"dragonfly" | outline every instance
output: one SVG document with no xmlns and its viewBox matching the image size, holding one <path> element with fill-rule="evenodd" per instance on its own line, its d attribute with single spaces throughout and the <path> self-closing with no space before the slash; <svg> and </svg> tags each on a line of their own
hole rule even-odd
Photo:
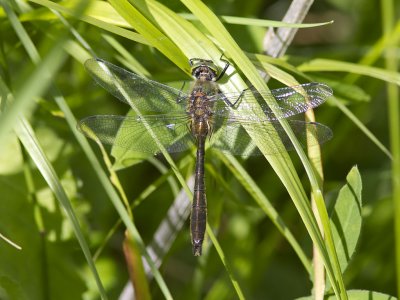
<svg viewBox="0 0 400 300">
<path fill-rule="evenodd" d="M 126 115 L 95 115 L 84 118 L 78 124 L 78 129 L 89 138 L 127 150 L 156 154 L 163 148 L 172 154 L 196 147 L 195 179 L 190 222 L 192 249 L 194 256 L 201 256 L 207 221 L 207 207 L 204 168 L 206 144 L 222 151 L 241 156 L 274 154 L 294 148 L 279 120 L 303 113 L 324 103 L 334 93 L 326 84 L 314 82 L 267 91 L 258 91 L 251 87 L 241 92 L 223 93 L 217 81 L 222 78 L 229 66 L 229 62 L 224 60 L 225 64 L 224 68 L 219 68 L 210 60 L 195 58 L 189 60 L 192 75 L 194 79 L 188 92 L 183 91 L 143 77 L 101 59 L 93 58 L 85 61 L 85 67 L 97 83 L 122 102 L 130 106 L 132 112 Z M 302 145 L 315 146 L 323 143 L 333 137 L 330 128 L 320 123 L 297 120 L 286 120 Z M 273 101 L 268 105 L 265 99 Z M 254 113 L 261 110 L 261 114 Z"/>
</svg>

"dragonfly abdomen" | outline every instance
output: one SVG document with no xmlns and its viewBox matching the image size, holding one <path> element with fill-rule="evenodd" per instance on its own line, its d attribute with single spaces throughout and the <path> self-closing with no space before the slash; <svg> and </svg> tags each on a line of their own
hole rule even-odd
<svg viewBox="0 0 400 300">
<path fill-rule="evenodd" d="M 194 187 L 192 208 L 191 217 L 191 234 L 193 250 L 193 254 L 196 256 L 200 256 L 202 251 L 202 245 L 206 228 L 207 210 L 206 196 L 205 187 L 204 164 L 205 148 L 205 137 L 201 136 L 197 138 L 197 155 L 195 171 L 195 182 Z"/>
</svg>

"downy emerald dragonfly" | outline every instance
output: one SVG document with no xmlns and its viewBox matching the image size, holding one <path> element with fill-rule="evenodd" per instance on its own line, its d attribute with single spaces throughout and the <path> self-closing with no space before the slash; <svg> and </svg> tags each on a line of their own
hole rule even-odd
<svg viewBox="0 0 400 300">
<path fill-rule="evenodd" d="M 191 237 L 194 256 L 201 255 L 206 226 L 207 212 L 204 171 L 205 147 L 206 143 L 215 148 L 237 155 L 245 156 L 277 153 L 293 147 L 284 129 L 279 123 L 279 119 L 287 118 L 304 112 L 320 105 L 332 95 L 332 91 L 327 85 L 320 83 L 306 83 L 301 85 L 276 89 L 268 92 L 258 91 L 252 88 L 236 93 L 222 93 L 217 82 L 225 73 L 229 65 L 225 60 L 226 66 L 221 70 L 210 60 L 194 58 L 189 60 L 194 81 L 188 93 L 140 76 L 100 59 L 90 59 L 85 62 L 85 67 L 96 82 L 121 101 L 129 105 L 133 111 L 133 115 L 97 115 L 86 117 L 79 122 L 78 127 L 86 136 L 98 141 L 128 150 L 156 154 L 160 151 L 160 146 L 172 153 L 183 151 L 193 147 L 197 147 L 191 219 Z M 320 144 L 332 138 L 332 131 L 326 126 L 320 123 L 295 120 L 286 120 L 301 144 L 309 146 Z M 264 99 L 273 99 L 275 104 L 267 105 Z M 258 149 L 256 144 L 250 136 L 255 137 L 262 151 Z M 261 108 L 261 116 L 255 114 L 254 111 Z"/>
</svg>

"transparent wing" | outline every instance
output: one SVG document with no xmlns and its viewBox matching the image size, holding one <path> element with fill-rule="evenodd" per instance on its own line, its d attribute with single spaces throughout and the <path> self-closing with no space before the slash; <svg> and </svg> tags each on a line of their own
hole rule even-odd
<svg viewBox="0 0 400 300">
<path fill-rule="evenodd" d="M 97 83 L 121 101 L 129 105 L 133 108 L 136 108 L 143 112 L 170 112 L 173 110 L 183 111 L 186 104 L 184 100 L 187 99 L 187 95 L 178 90 L 155 81 L 149 80 L 103 60 L 99 59 L 89 59 L 84 64 L 87 70 Z"/>
<path fill-rule="evenodd" d="M 159 152 L 159 147 L 156 141 L 158 141 L 165 147 L 167 151 L 172 153 L 186 150 L 193 145 L 193 139 L 188 130 L 187 123 L 187 117 L 183 115 L 170 115 L 164 114 L 162 115 L 148 115 L 140 117 L 136 116 L 98 115 L 88 117 L 81 120 L 78 125 L 78 129 L 88 137 L 96 141 L 122 148 L 135 151 L 154 154 Z M 150 131 L 146 128 L 149 127 Z"/>
<path fill-rule="evenodd" d="M 211 137 L 210 141 L 213 146 L 223 151 L 229 152 L 235 155 L 247 156 L 254 155 L 260 155 L 262 154 L 251 137 L 249 136 L 248 132 L 259 141 L 263 141 L 261 143 L 267 154 L 275 154 L 287 150 L 293 150 L 294 147 L 283 128 L 278 121 L 258 122 L 238 122 L 228 121 L 225 125 L 220 127 L 216 124 L 215 134 Z M 312 147 L 323 143 L 331 139 L 333 134 L 330 128 L 322 124 L 314 122 L 307 122 L 296 120 L 287 120 L 290 126 L 303 148 L 307 146 Z M 286 149 L 283 149 L 278 141 L 280 141 Z M 242 126 L 246 126 L 246 129 Z"/>
<path fill-rule="evenodd" d="M 250 120 L 257 121 L 258 117 L 254 116 L 254 109 L 260 106 L 265 115 L 265 120 L 275 120 L 289 117 L 298 114 L 303 113 L 310 109 L 318 106 L 325 102 L 327 98 L 333 94 L 332 90 L 327 85 L 320 83 L 307 83 L 301 85 L 276 89 L 269 92 L 260 92 L 253 89 L 246 90 L 241 93 L 235 93 L 217 94 L 210 99 L 218 103 L 214 112 L 217 115 L 226 115 L 228 111 L 231 116 L 235 118 L 239 118 L 243 120 Z M 266 104 L 264 98 L 275 99 L 277 103 L 273 107 Z M 273 109 L 279 112 L 277 116 L 273 111 Z M 232 107 L 229 107 L 229 104 L 236 104 Z"/>
</svg>

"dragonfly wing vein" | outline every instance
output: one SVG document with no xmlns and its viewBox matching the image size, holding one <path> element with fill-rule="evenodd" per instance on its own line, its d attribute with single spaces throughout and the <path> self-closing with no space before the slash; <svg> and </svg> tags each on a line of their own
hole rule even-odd
<svg viewBox="0 0 400 300">
<path fill-rule="evenodd" d="M 143 112 L 169 112 L 172 110 L 184 110 L 186 104 L 184 100 L 187 99 L 187 95 L 176 89 L 160 83 L 150 80 L 100 59 L 90 59 L 85 62 L 85 66 L 87 70 L 97 83 L 121 101 Z"/>
<path fill-rule="evenodd" d="M 140 152 L 156 154 L 160 151 L 159 143 L 169 152 L 173 153 L 183 151 L 193 145 L 193 139 L 189 133 L 187 127 L 187 120 L 186 116 L 177 115 L 148 115 L 139 117 L 135 116 L 101 115 L 94 115 L 86 118 L 80 121 L 78 127 L 85 135 L 94 140 L 117 147 Z"/>
<path fill-rule="evenodd" d="M 232 107 L 219 105 L 214 113 L 217 115 L 226 115 L 229 109 L 231 116 L 234 116 L 255 121 L 272 120 L 276 120 L 290 117 L 307 111 L 320 105 L 326 101 L 326 99 L 332 95 L 332 91 L 327 85 L 319 83 L 307 83 L 301 85 L 276 89 L 269 92 L 260 92 L 254 89 L 246 90 L 240 93 L 235 93 L 217 94 L 211 99 L 216 102 L 222 102 L 232 104 L 238 103 Z M 254 114 L 255 110 L 261 108 L 264 114 L 261 118 Z M 273 99 L 277 102 L 269 106 L 265 101 L 265 99 Z"/>
<path fill-rule="evenodd" d="M 225 126 L 215 129 L 215 135 L 211 138 L 211 142 L 215 148 L 237 155 L 243 156 L 262 155 L 256 144 L 255 140 L 258 141 L 266 154 L 276 154 L 285 150 L 293 150 L 294 147 L 284 129 L 278 121 L 250 122 L 234 120 L 230 119 Z M 288 123 L 300 143 L 304 147 L 312 147 L 323 143 L 331 139 L 333 134 L 330 128 L 322 124 L 315 122 L 306 122 L 298 120 L 287 120 Z"/>
</svg>

